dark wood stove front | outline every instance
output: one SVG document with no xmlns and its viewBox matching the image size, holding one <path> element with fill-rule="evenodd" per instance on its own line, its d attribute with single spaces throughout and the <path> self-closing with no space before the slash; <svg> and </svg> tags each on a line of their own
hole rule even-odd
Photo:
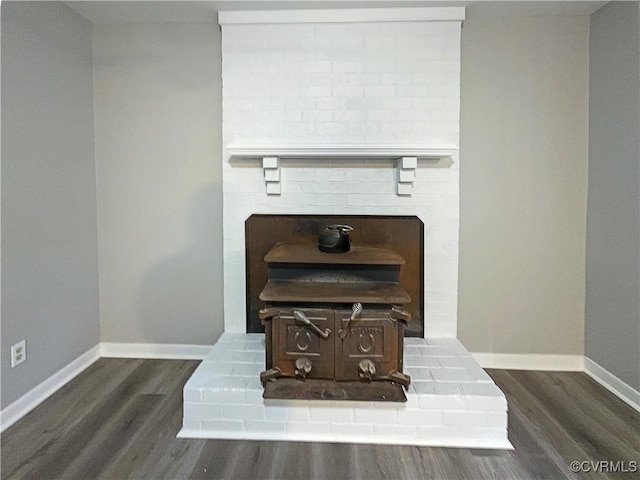
<svg viewBox="0 0 640 480">
<path fill-rule="evenodd" d="M 393 371 L 402 372 L 404 322 L 391 319 L 387 310 L 363 310 L 361 315 L 347 327 L 351 315 L 350 311 L 336 311 L 336 324 L 341 325 L 341 329 L 349 328 L 343 339 L 338 335 L 335 342 L 335 380 L 342 381 L 372 380 Z"/>
<path fill-rule="evenodd" d="M 265 257 L 268 267 L 268 280 L 260 295 L 264 306 L 258 314 L 265 328 L 266 369 L 260 376 L 265 389 L 265 398 L 296 398 L 301 394 L 306 395 L 316 387 L 314 381 L 341 382 L 342 399 L 406 401 L 401 385 L 407 388 L 411 379 L 403 373 L 403 340 L 405 327 L 412 317 L 402 306 L 410 302 L 410 297 L 399 283 L 400 269 L 405 260 L 389 246 L 355 245 L 348 253 L 334 254 L 319 252 L 314 244 L 276 244 Z M 364 388 L 363 383 L 380 383 L 396 385 L 399 391 L 390 391 L 389 386 Z M 285 387 L 274 388 L 274 382 Z M 327 387 L 323 383 L 322 391 L 326 393 Z"/>
<path fill-rule="evenodd" d="M 357 320 L 351 320 L 352 311 L 320 309 L 284 309 L 273 312 L 275 317 L 265 318 L 271 349 L 266 372 L 274 370 L 271 375 L 267 372 L 264 382 L 271 378 L 286 377 L 304 379 L 334 379 L 338 381 L 351 381 L 374 380 L 391 372 L 402 371 L 403 359 L 403 342 L 399 341 L 402 337 L 404 322 L 391 319 L 388 310 L 363 310 Z M 304 315 L 320 332 L 300 321 L 300 315 Z"/>
<path fill-rule="evenodd" d="M 331 379 L 334 375 L 334 315 L 332 310 L 314 309 L 296 310 L 297 314 L 302 313 L 316 326 L 326 334 L 327 338 L 303 324 L 294 315 L 294 310 L 288 309 L 279 311 L 277 318 L 272 323 L 273 344 L 274 366 L 280 369 L 283 376 L 303 378 L 317 378 Z M 309 371 L 297 368 L 296 363 L 311 367 Z"/>
</svg>

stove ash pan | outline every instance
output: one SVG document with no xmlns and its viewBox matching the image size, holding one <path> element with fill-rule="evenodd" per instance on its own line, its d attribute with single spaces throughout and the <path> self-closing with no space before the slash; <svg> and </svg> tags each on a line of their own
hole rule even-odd
<svg viewBox="0 0 640 480">
<path fill-rule="evenodd" d="M 321 252 L 313 244 L 276 244 L 265 257 L 268 267 L 268 281 L 260 295 L 265 307 L 258 314 L 265 328 L 266 370 L 259 376 L 265 389 L 264 398 L 325 399 L 380 401 L 406 401 L 402 387 L 408 388 L 410 377 L 402 372 L 403 362 L 404 329 L 411 317 L 402 307 L 412 299 L 399 283 L 399 271 L 405 260 L 390 247 L 384 245 L 352 246 L 349 252 L 338 255 Z"/>
</svg>

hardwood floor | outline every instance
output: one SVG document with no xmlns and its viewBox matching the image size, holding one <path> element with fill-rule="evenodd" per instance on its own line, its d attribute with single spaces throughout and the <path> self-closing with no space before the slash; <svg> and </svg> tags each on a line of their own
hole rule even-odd
<svg viewBox="0 0 640 480">
<path fill-rule="evenodd" d="M 112 359 L 101 359 L 5 432 L 0 439 L 2 479 L 114 479 L 137 478 L 200 479 L 219 478 L 256 479 L 264 478 L 337 479 L 345 478 L 474 479 L 546 479 L 613 478 L 636 480 L 640 477 L 640 414 L 582 373 L 570 373 L 490 370 L 490 374 L 507 395 L 509 406 L 509 436 L 515 451 L 336 444 L 176 439 L 182 418 L 182 387 L 199 363 L 194 361 Z M 571 461 L 581 462 L 593 471 L 572 472 Z M 587 463 L 597 461 L 614 462 L 598 465 Z"/>
</svg>

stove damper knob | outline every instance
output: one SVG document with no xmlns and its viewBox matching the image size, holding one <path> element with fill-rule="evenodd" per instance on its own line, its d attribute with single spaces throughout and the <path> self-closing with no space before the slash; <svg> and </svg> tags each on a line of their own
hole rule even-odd
<svg viewBox="0 0 640 480">
<path fill-rule="evenodd" d="M 360 361 L 358 365 L 359 373 L 360 378 L 366 380 L 371 380 L 376 373 L 376 367 L 374 362 L 368 359 L 365 359 Z"/>
<path fill-rule="evenodd" d="M 306 358 L 298 358 L 295 362 L 295 375 L 304 379 L 310 373 L 312 369 L 312 365 L 311 361 Z"/>
</svg>

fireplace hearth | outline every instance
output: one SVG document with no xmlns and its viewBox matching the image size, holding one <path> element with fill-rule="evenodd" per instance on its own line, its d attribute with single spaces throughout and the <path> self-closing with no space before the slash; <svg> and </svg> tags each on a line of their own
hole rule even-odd
<svg viewBox="0 0 640 480">
<path fill-rule="evenodd" d="M 407 401 L 401 387 L 409 387 L 410 377 L 402 372 L 404 328 L 412 316 L 403 308 L 412 299 L 399 282 L 401 268 L 405 263 L 404 258 L 387 245 L 353 245 L 349 251 L 341 253 L 323 253 L 315 244 L 310 243 L 276 244 L 263 259 L 268 264 L 268 280 L 259 297 L 265 304 L 258 314 L 265 328 L 266 368 L 260 375 L 265 398 L 289 399 L 303 398 L 378 401 Z"/>
</svg>

